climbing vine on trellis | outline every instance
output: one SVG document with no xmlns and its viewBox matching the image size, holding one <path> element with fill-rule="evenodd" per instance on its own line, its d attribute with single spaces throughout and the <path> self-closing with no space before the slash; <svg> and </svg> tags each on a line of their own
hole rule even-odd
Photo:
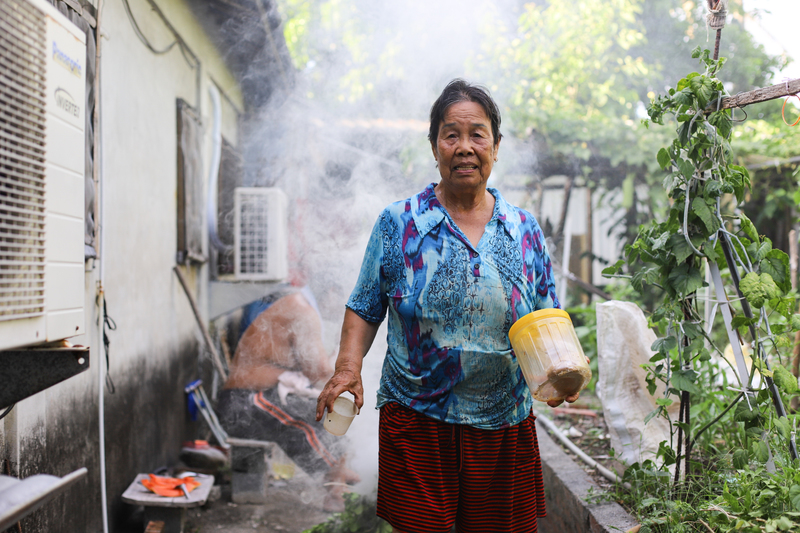
<svg viewBox="0 0 800 533">
<path fill-rule="evenodd" d="M 769 442 L 778 443 L 795 459 L 794 428 L 783 407 L 788 396 L 797 392 L 797 380 L 781 362 L 779 349 L 791 345 L 790 332 L 800 329 L 800 317 L 795 313 L 788 254 L 772 247 L 770 239 L 761 236 L 753 224 L 739 209 L 751 182 L 747 169 L 735 164 L 729 140 L 733 124 L 730 110 L 719 109 L 726 90 L 718 75 L 726 59 L 712 59 L 708 50 L 694 49 L 693 53 L 705 70 L 689 74 L 665 95 L 657 96 L 647 108 L 651 123 L 663 125 L 665 117 L 672 115 L 677 122 L 676 138 L 656 154 L 659 165 L 668 173 L 662 182 L 672 203 L 666 220 L 641 227 L 636 241 L 626 247 L 625 258 L 603 272 L 608 275 L 619 275 L 627 267 L 634 270 L 630 283 L 641 292 L 647 284 L 662 289 L 664 297 L 653 313 L 650 321 L 661 326 L 663 335 L 654 343 L 648 381 L 652 395 L 659 380 L 667 385 L 666 397 L 657 399 L 658 408 L 649 416 L 668 416 L 667 409 L 676 395 L 682 399 L 674 450 L 662 445 L 662 456 L 667 464 L 676 464 L 675 481 L 679 481 L 680 459 L 685 458 L 685 472 L 690 468 L 689 457 L 697 435 L 709 427 L 700 428 L 691 440 L 690 407 L 692 398 L 702 394 L 698 368 L 710 361 L 713 350 L 718 352 L 698 307 L 698 290 L 706 286 L 706 266 L 727 268 L 730 274 L 725 293 L 716 295 L 716 305 L 728 305 L 728 296 L 735 316 L 727 322 L 731 339 L 749 334 L 754 347 L 753 364 L 744 376 L 739 368 L 739 394 L 731 393 L 734 420 L 744 423 L 746 444 L 732 454 L 733 468 L 744 468 L 752 459 L 762 463 L 773 460 Z M 756 369 L 765 378 L 766 386 L 755 390 L 752 377 Z"/>
</svg>

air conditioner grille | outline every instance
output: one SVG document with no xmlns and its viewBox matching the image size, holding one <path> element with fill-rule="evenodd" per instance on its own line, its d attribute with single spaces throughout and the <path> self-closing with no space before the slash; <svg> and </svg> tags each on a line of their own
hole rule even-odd
<svg viewBox="0 0 800 533">
<path fill-rule="evenodd" d="M 0 0 L 0 321 L 44 314 L 45 256 L 45 84 L 46 62 L 46 29 L 44 15 L 25 0 Z"/>
<path fill-rule="evenodd" d="M 267 272 L 268 264 L 268 206 L 263 195 L 259 194 L 241 196 L 239 231 L 240 233 L 239 249 L 240 255 L 240 274 L 263 274 Z"/>
</svg>

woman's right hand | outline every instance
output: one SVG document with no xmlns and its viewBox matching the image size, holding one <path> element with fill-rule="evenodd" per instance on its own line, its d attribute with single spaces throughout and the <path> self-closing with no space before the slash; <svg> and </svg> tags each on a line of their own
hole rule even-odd
<svg viewBox="0 0 800 533">
<path fill-rule="evenodd" d="M 355 404 L 359 411 L 363 404 L 363 386 L 360 371 L 345 367 L 341 368 L 337 368 L 332 377 L 328 380 L 318 398 L 316 414 L 316 420 L 320 422 L 327 407 L 328 412 L 332 412 L 334 401 L 344 392 L 348 391 L 353 394 L 355 400 Z"/>
<path fill-rule="evenodd" d="M 355 404 L 359 410 L 363 405 L 363 387 L 361 373 L 363 359 L 370 348 L 380 324 L 367 322 L 349 308 L 346 308 L 342 329 L 339 352 L 335 366 L 334 374 L 327 382 L 318 398 L 316 416 L 316 420 L 321 421 L 326 407 L 332 413 L 334 401 L 344 392 L 348 391 L 354 395 Z"/>
</svg>

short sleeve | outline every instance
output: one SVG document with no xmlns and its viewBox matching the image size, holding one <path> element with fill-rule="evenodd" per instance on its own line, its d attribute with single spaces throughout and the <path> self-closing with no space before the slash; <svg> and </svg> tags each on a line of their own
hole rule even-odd
<svg viewBox="0 0 800 533">
<path fill-rule="evenodd" d="M 356 285 L 346 305 L 363 319 L 372 323 L 380 323 L 384 319 L 388 305 L 388 300 L 384 289 L 385 283 L 382 266 L 384 261 L 383 233 L 387 230 L 384 223 L 386 216 L 385 212 L 375 224 L 369 239 Z"/>
</svg>

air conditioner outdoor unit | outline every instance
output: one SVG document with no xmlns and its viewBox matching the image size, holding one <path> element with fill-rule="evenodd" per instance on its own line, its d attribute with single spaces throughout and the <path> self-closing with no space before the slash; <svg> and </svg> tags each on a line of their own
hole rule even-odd
<svg viewBox="0 0 800 533">
<path fill-rule="evenodd" d="M 0 350 L 64 339 L 84 332 L 84 254 L 85 80 L 86 58 L 85 35 L 50 4 L 42 0 L 0 0 Z"/>
<path fill-rule="evenodd" d="M 275 281 L 285 279 L 288 275 L 287 252 L 288 248 L 287 233 L 288 216 L 287 207 L 288 201 L 286 195 L 278 188 L 243 188 L 235 188 L 234 199 L 234 273 L 236 279 L 258 281 Z"/>
</svg>

